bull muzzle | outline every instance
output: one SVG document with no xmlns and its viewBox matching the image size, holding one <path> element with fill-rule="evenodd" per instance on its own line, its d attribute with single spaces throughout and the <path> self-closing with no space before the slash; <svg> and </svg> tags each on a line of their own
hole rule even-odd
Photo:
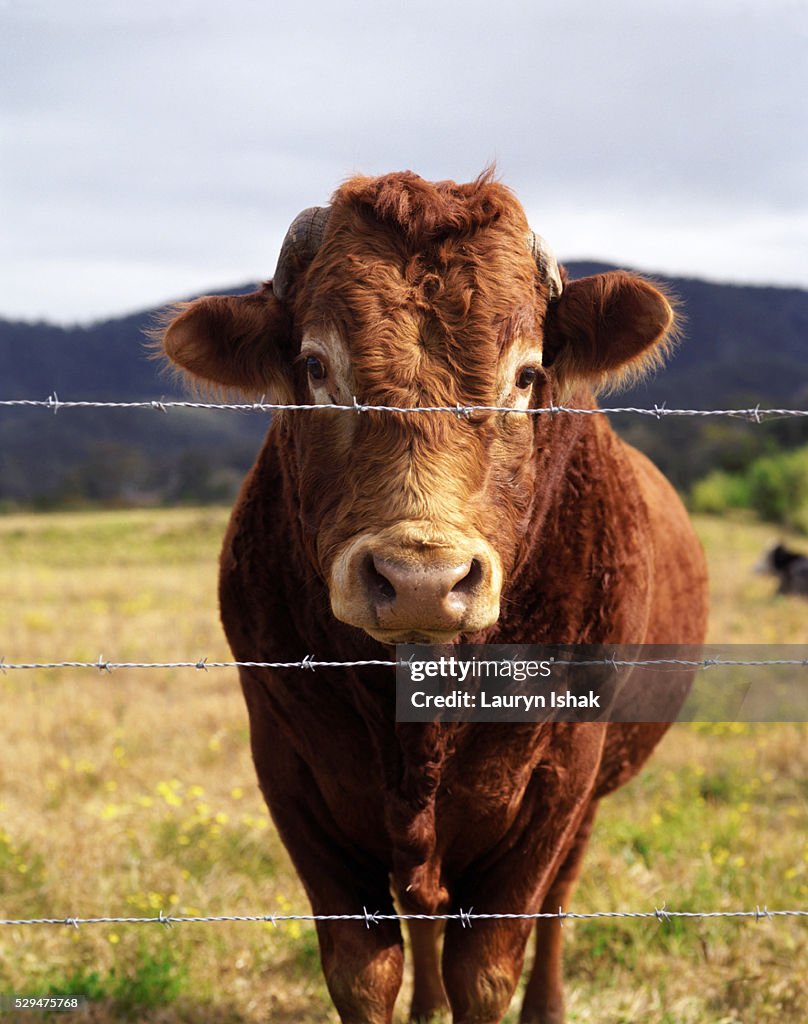
<svg viewBox="0 0 808 1024">
<path fill-rule="evenodd" d="M 403 531 L 399 529 L 357 537 L 337 558 L 331 572 L 330 590 L 332 609 L 337 618 L 361 629 L 385 644 L 412 642 L 449 643 L 462 633 L 474 633 L 493 625 L 498 619 L 502 575 L 498 555 L 482 538 L 447 537 L 422 528 Z"/>
</svg>

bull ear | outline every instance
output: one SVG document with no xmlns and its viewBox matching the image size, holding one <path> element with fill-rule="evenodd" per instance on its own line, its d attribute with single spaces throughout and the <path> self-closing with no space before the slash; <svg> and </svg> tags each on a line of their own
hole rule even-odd
<svg viewBox="0 0 808 1024">
<path fill-rule="evenodd" d="M 227 390 L 235 390 L 253 396 L 266 395 L 276 402 L 292 401 L 291 360 L 291 321 L 288 314 L 266 285 L 260 290 L 244 296 L 207 296 L 173 308 L 153 335 L 158 350 L 194 384 Z"/>
<path fill-rule="evenodd" d="M 553 368 L 562 395 L 568 394 L 577 383 L 586 383 L 598 390 L 611 389 L 639 378 L 662 365 L 675 342 L 675 322 L 674 301 L 656 286 L 634 274 L 619 271 L 600 274 L 567 283 L 559 300 L 550 307 L 545 328 L 543 364 Z"/>
</svg>

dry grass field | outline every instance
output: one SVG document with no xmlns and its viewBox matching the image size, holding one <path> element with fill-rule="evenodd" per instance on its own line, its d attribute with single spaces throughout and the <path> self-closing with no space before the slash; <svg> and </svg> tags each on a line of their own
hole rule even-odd
<svg viewBox="0 0 808 1024">
<path fill-rule="evenodd" d="M 250 759 L 246 716 L 234 671 L 12 671 L 0 676 L 0 918 L 308 912 L 307 903 L 260 800 Z M 714 910 L 808 908 L 808 725 L 676 725 L 643 775 L 604 803 L 573 910 L 588 911 L 634 909 Z M 80 660 L 149 661 L 229 658 L 215 610 L 216 558 L 227 512 L 189 509 L 0 517 L 0 654 L 7 662 Z M 277 926 L 261 923 L 1 927 L 0 932 L 0 994 L 83 993 L 91 1002 L 81 1021 L 108 1021 L 312 1024 L 335 1020 L 320 977 L 314 928 L 297 922 Z M 808 923 L 806 919 L 696 921 L 598 920 L 566 924 L 569 1020 L 583 1024 L 804 1023 L 808 1018 Z M 701 519 L 698 524 L 711 564 L 713 594 L 712 643 L 808 643 L 808 601 L 773 597 L 774 582 L 750 572 L 772 530 L 752 523 Z M 2 1020 L 37 1020 L 31 1012 Z"/>
</svg>

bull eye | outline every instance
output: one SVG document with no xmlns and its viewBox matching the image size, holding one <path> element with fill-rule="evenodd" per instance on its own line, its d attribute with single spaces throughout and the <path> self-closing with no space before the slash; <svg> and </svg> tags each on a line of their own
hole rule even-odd
<svg viewBox="0 0 808 1024">
<path fill-rule="evenodd" d="M 315 356 L 308 356 L 306 360 L 306 368 L 309 378 L 313 381 L 321 382 L 327 377 L 327 370 L 323 361 L 319 358 Z"/>
<path fill-rule="evenodd" d="M 527 366 L 520 370 L 516 378 L 516 386 L 523 391 L 531 387 L 535 382 L 539 376 L 539 372 L 537 368 L 532 366 Z"/>
</svg>

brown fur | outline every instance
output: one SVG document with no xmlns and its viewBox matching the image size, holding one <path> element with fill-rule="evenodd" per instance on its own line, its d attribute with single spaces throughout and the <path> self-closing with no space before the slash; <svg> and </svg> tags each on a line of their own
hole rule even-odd
<svg viewBox="0 0 808 1024">
<path fill-rule="evenodd" d="M 663 366 L 676 343 L 679 327 L 675 298 L 659 286 L 636 275 L 618 271 L 593 276 L 576 282 L 572 296 L 561 302 L 545 339 L 547 357 L 544 364 L 553 366 L 561 400 L 565 399 L 576 382 L 586 381 L 598 394 L 634 383 Z"/>
<path fill-rule="evenodd" d="M 706 626 L 706 581 L 702 554 L 676 494 L 648 461 L 617 439 L 604 416 L 479 415 L 474 417 L 288 412 L 277 418 L 233 512 L 221 559 L 221 614 L 235 657 L 245 661 L 295 661 L 307 653 L 342 661 L 389 655 L 368 633 L 335 619 L 330 608 L 330 566 L 353 536 L 413 518 L 437 531 L 473 532 L 495 548 L 505 572 L 500 620 L 470 641 L 500 643 L 700 643 Z M 533 912 L 567 903 L 599 798 L 635 775 L 667 727 L 663 725 L 397 725 L 389 670 L 318 670 L 316 674 L 244 669 L 242 677 L 260 786 L 318 915 L 393 910 L 390 883 L 404 908 L 428 913 L 472 907 L 481 912 Z M 245 333 L 242 302 L 231 308 L 232 334 L 220 321 L 215 336 L 207 305 L 192 306 L 166 334 L 166 348 L 188 371 L 227 385 L 288 389 L 298 401 L 311 401 L 303 365 L 293 363 L 303 337 L 333 331 L 349 346 L 356 397 L 367 404 L 502 404 L 496 368 L 516 337 L 544 345 L 547 365 L 533 389 L 532 404 L 545 406 L 565 392 L 581 407 L 593 404 L 591 386 L 654 366 L 666 349 L 671 307 L 652 285 L 622 273 L 568 283 L 560 300 L 551 304 L 524 242 L 527 225 L 514 195 L 486 175 L 470 185 L 430 184 L 407 173 L 350 181 L 336 192 L 324 244 L 294 285 L 289 318 L 266 291 L 255 296 Z M 449 922 L 440 963 L 437 927 L 414 935 L 417 972 L 412 1019 L 425 1019 L 449 999 L 456 1024 L 501 1021 L 521 971 L 530 922 L 491 921 L 466 929 Z M 318 927 L 325 976 L 343 1022 L 390 1022 L 404 954 L 397 924 L 320 923 Z M 546 1024 L 563 1020 L 559 935 L 556 923 L 544 925 L 521 1020 Z"/>
<path fill-rule="evenodd" d="M 285 369 L 290 357 L 290 319 L 284 307 L 274 299 L 270 287 L 266 285 L 256 292 L 241 296 L 206 296 L 192 302 L 176 303 L 160 315 L 154 327 L 148 332 L 156 355 L 168 358 L 173 366 L 194 388 L 210 394 L 223 395 L 234 392 L 257 398 L 268 394 L 278 403 L 292 400 Z"/>
</svg>

